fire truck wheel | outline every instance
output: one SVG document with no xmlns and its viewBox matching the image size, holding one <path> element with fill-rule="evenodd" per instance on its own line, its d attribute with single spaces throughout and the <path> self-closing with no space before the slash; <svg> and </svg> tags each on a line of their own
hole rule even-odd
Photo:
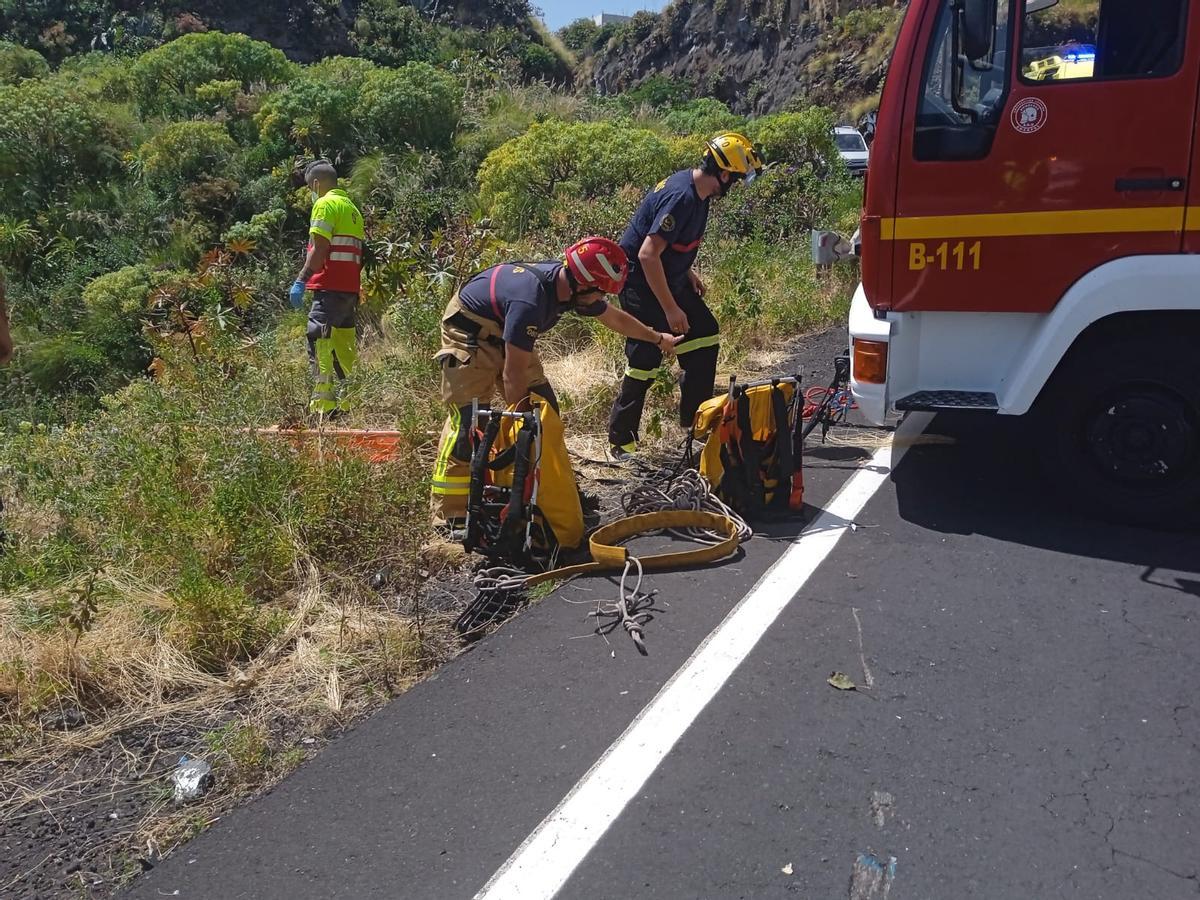
<svg viewBox="0 0 1200 900">
<path fill-rule="evenodd" d="M 1035 413 L 1040 423 L 1038 455 L 1053 483 L 1071 496 L 1075 502 L 1108 519 L 1171 528 L 1200 523 L 1200 352 L 1200 337 L 1177 333 L 1137 334 L 1091 341 L 1069 353 L 1042 397 Z"/>
</svg>

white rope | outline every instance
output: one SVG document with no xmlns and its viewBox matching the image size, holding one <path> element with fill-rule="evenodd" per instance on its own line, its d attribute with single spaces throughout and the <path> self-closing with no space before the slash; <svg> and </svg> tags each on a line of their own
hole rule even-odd
<svg viewBox="0 0 1200 900">
<path fill-rule="evenodd" d="M 739 541 L 743 543 L 753 538 L 753 531 L 743 518 L 715 495 L 710 484 L 695 470 L 689 469 L 682 472 L 663 489 L 648 481 L 638 485 L 623 496 L 622 505 L 627 516 L 652 512 L 677 509 L 709 512 L 729 518 L 736 525 Z M 726 539 L 726 535 L 699 528 L 666 530 L 672 535 L 710 545 L 719 543 Z"/>
</svg>

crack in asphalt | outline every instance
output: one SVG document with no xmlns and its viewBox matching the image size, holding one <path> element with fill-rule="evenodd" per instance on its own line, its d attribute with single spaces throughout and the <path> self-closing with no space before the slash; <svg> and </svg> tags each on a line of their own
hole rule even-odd
<svg viewBox="0 0 1200 900">
<path fill-rule="evenodd" d="M 1119 855 L 1148 865 L 1176 878 L 1193 883 L 1197 893 L 1200 893 L 1200 872 L 1194 872 L 1187 874 L 1177 871 L 1148 858 L 1117 848 L 1112 848 L 1114 860 L 1114 869 L 1116 866 L 1115 857 Z"/>
</svg>

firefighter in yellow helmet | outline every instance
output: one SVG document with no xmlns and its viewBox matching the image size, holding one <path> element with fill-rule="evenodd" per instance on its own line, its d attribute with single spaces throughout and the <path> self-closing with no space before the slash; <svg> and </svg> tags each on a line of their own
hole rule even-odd
<svg viewBox="0 0 1200 900">
<path fill-rule="evenodd" d="M 679 421 L 684 428 L 689 427 L 700 404 L 712 396 L 718 355 L 719 325 L 704 300 L 705 286 L 693 266 L 705 234 L 711 199 L 725 196 L 736 183 L 749 183 L 762 172 L 763 162 L 750 141 L 742 135 L 727 131 L 708 141 L 699 167 L 679 171 L 662 181 L 644 198 L 619 243 L 630 261 L 630 276 L 620 296 L 621 307 L 652 329 L 684 336 L 675 348 L 681 367 Z M 610 415 L 609 430 L 610 456 L 620 462 L 634 454 L 646 395 L 662 363 L 663 354 L 654 344 L 632 338 L 626 341 L 627 366 L 621 388 Z"/>
<path fill-rule="evenodd" d="M 344 382 L 353 374 L 357 358 L 356 316 L 361 286 L 361 270 L 365 235 L 362 215 L 346 193 L 338 187 L 337 172 L 329 161 L 319 159 L 305 168 L 303 179 L 314 197 L 309 231 L 310 239 L 303 268 L 289 291 L 289 301 L 295 309 L 301 308 L 306 290 L 314 292 L 307 327 L 308 350 L 314 383 L 309 412 L 322 417 L 335 417 L 349 409 Z"/>
</svg>

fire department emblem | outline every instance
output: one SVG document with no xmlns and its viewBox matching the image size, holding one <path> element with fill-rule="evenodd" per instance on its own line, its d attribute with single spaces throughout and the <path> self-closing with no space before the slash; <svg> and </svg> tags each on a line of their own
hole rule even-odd
<svg viewBox="0 0 1200 900">
<path fill-rule="evenodd" d="M 1041 129 L 1048 119 L 1048 109 L 1045 103 L 1037 98 L 1030 97 L 1019 101 L 1015 104 L 1011 116 L 1012 125 L 1017 132 L 1024 134 L 1031 134 Z"/>
</svg>

